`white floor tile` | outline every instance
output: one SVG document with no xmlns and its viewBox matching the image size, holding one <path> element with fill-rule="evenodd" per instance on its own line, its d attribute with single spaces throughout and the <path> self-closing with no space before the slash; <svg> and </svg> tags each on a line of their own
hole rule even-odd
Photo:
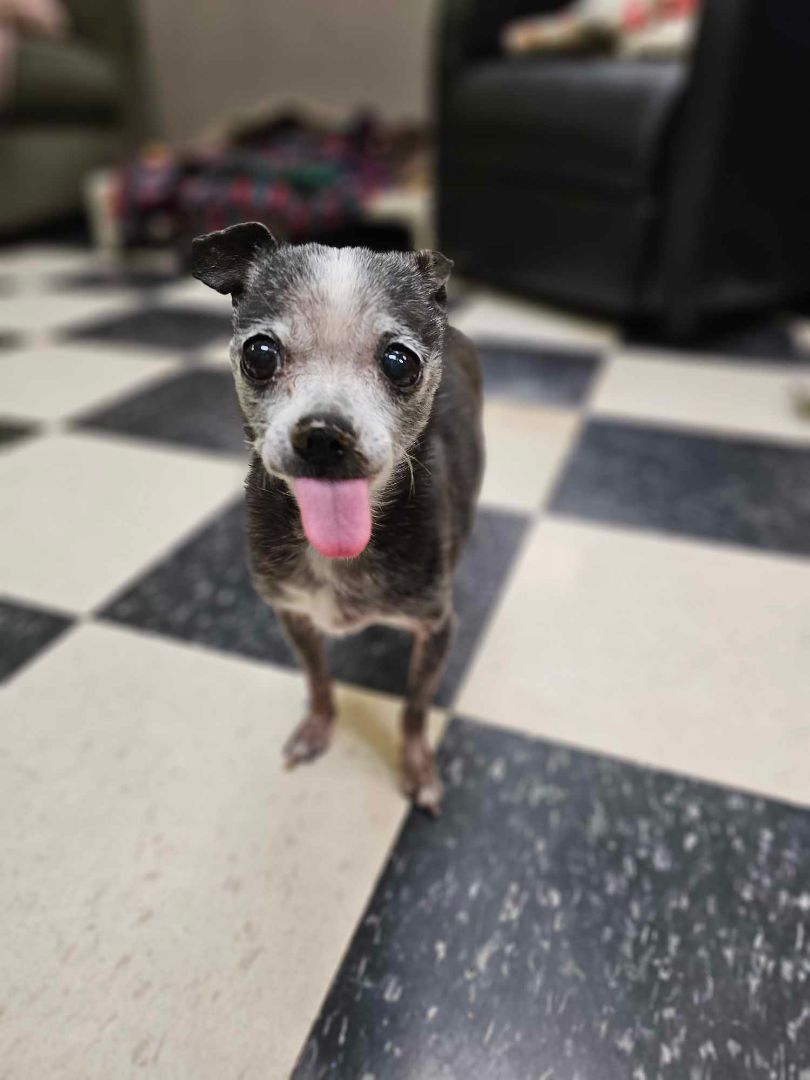
<svg viewBox="0 0 810 1080">
<path fill-rule="evenodd" d="M 807 676 L 810 641 L 810 576 L 803 562 L 546 519 L 536 528 L 460 695 L 459 711 L 551 738 L 786 799 L 810 804 L 810 680 Z"/>
<path fill-rule="evenodd" d="M 58 344 L 37 346 L 0 352 L 0 415 L 10 418 L 33 419 L 51 421 L 66 418 L 141 387 L 177 369 L 177 362 L 137 356 L 134 352 L 123 352 L 103 346 Z"/>
<path fill-rule="evenodd" d="M 0 457 L 0 593 L 80 612 L 95 607 L 216 508 L 240 490 L 243 466 L 190 452 L 149 446 L 104 435 L 68 434 L 27 440 Z"/>
<path fill-rule="evenodd" d="M 758 436 L 810 443 L 810 419 L 802 416 L 797 404 L 797 393 L 803 378 L 796 370 L 779 369 L 696 358 L 682 361 L 671 353 L 631 351 L 614 354 L 597 386 L 591 410 L 600 414 L 735 434 Z"/>
<path fill-rule="evenodd" d="M 75 246 L 46 244 L 33 244 L 0 249 L 0 273 L 8 272 L 21 278 L 39 278 L 44 276 L 74 273 L 95 269 L 99 261 L 98 257 L 92 249 Z"/>
<path fill-rule="evenodd" d="M 86 323 L 103 320 L 114 315 L 125 314 L 137 307 L 137 296 L 130 291 L 123 290 L 96 295 L 91 291 L 86 293 L 68 292 L 44 293 L 37 289 L 31 292 L 0 298 L 0 332 L 24 333 L 35 336 L 82 327 Z"/>
<path fill-rule="evenodd" d="M 471 338 L 480 340 L 495 339 L 541 345 L 565 345 L 588 348 L 612 344 L 618 336 L 614 326 L 571 314 L 536 303 L 515 299 L 496 293 L 480 291 L 451 315 L 451 323 Z"/>
<path fill-rule="evenodd" d="M 78 629 L 10 684 L 5 696 L 0 734 L 0 904 L 8 928 L 0 961 L 4 1011 L 0 1032 L 3 1076 L 47 1080 L 146 1076 L 203 1080 L 287 1077 L 342 956 L 406 809 L 395 780 L 397 708 L 392 700 L 359 691 L 344 691 L 335 745 L 321 761 L 287 773 L 281 766 L 281 745 L 304 707 L 304 683 L 296 674 L 106 627 L 87 625 Z"/>
<path fill-rule="evenodd" d="M 190 278 L 165 287 L 160 290 L 160 302 L 165 306 L 189 308 L 197 307 L 202 309 L 227 316 L 232 312 L 232 303 L 230 297 L 217 292 L 196 279 Z"/>
<path fill-rule="evenodd" d="M 485 404 L 484 419 L 486 446 L 486 469 L 481 495 L 483 503 L 531 513 L 538 510 L 554 481 L 579 427 L 579 414 L 569 410 L 523 406 L 490 401 Z"/>
<path fill-rule="evenodd" d="M 216 369 L 224 369 L 231 370 L 231 366 L 229 350 L 230 342 L 230 338 L 224 338 L 194 353 L 194 359 L 207 367 L 212 367 Z"/>
</svg>

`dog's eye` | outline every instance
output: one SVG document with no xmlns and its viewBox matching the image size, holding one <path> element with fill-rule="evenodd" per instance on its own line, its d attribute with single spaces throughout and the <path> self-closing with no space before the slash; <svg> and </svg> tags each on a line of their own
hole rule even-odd
<svg viewBox="0 0 810 1080">
<path fill-rule="evenodd" d="M 241 365 L 244 373 L 251 380 L 259 382 L 270 380 L 276 370 L 280 355 L 280 347 L 276 339 L 268 335 L 256 335 L 243 344 Z"/>
<path fill-rule="evenodd" d="M 421 364 L 418 356 L 409 348 L 399 343 L 394 342 L 384 346 L 381 357 L 381 366 L 384 374 L 392 384 L 399 388 L 408 388 L 414 386 L 418 380 L 421 372 Z"/>
</svg>

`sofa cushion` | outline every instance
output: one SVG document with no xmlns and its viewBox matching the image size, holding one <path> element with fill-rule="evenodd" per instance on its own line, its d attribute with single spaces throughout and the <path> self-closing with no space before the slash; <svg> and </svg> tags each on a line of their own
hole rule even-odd
<svg viewBox="0 0 810 1080">
<path fill-rule="evenodd" d="M 6 103 L 6 112 L 13 121 L 54 123 L 84 121 L 104 121 L 114 119 L 120 108 L 122 88 L 119 76 L 110 60 L 90 47 L 76 40 L 25 39 L 21 42 L 16 59 L 16 75 L 11 100 Z"/>
<path fill-rule="evenodd" d="M 460 76 L 447 103 L 447 153 L 455 168 L 503 169 L 517 175 L 547 176 L 571 185 L 636 193 L 650 190 L 668 127 L 685 90 L 686 70 L 680 61 L 658 61 L 532 57 L 500 59 L 473 67 Z"/>
</svg>

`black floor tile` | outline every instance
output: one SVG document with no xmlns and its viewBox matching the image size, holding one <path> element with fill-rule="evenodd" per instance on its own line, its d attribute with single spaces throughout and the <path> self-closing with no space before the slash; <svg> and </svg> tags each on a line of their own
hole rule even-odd
<svg viewBox="0 0 810 1080">
<path fill-rule="evenodd" d="M 189 641 L 287 666 L 295 664 L 273 612 L 255 594 L 246 569 L 244 515 L 241 500 L 108 605 L 101 614 L 104 618 Z M 461 681 L 515 557 L 527 523 L 518 516 L 482 510 L 457 576 L 456 603 L 461 622 L 448 667 L 435 701 L 447 705 Z M 337 679 L 396 695 L 404 691 L 410 648 L 410 637 L 387 627 L 374 627 L 354 636 L 335 639 L 329 643 L 330 668 Z"/>
<path fill-rule="evenodd" d="M 0 600 L 0 682 L 7 678 L 36 656 L 46 646 L 62 633 L 72 623 L 69 618 L 55 613 L 25 606 L 15 602 Z"/>
<path fill-rule="evenodd" d="M 288 666 L 294 666 L 294 660 L 273 613 L 254 591 L 246 566 L 245 516 L 242 498 L 194 536 L 190 540 L 103 609 L 102 617 L 139 628 L 223 650 Z"/>
<path fill-rule="evenodd" d="M 0 448 L 13 443 L 34 433 L 35 429 L 34 425 L 2 420 L 0 423 Z"/>
<path fill-rule="evenodd" d="M 444 1080 L 538 1078 L 549 1080 L 737 1080 L 802 1076 L 810 1061 L 810 935 L 808 929 L 810 902 L 810 813 L 677 777 L 456 720 L 451 725 L 439 755 L 447 790 L 442 817 L 436 823 L 414 811 L 409 815 L 293 1074 L 295 1080 L 372 1076 L 393 1080 L 433 1077 Z"/>
<path fill-rule="evenodd" d="M 584 403 L 601 362 L 601 354 L 596 350 L 559 349 L 516 344 L 491 340 L 481 340 L 476 342 L 483 365 L 485 390 L 489 396 L 506 397 L 526 402 L 568 406 L 577 406 Z"/>
<path fill-rule="evenodd" d="M 703 359 L 709 360 L 713 357 L 744 363 L 747 359 L 757 363 L 794 364 L 810 364 L 810 354 L 795 337 L 785 319 L 774 317 L 752 319 L 748 316 L 727 318 L 713 321 L 693 340 L 674 344 L 648 328 L 638 326 L 627 329 L 623 338 L 627 343 L 636 346 L 679 351 L 686 356 L 697 354 Z"/>
<path fill-rule="evenodd" d="M 196 369 L 182 372 L 116 403 L 80 418 L 77 426 L 212 450 L 241 454 L 247 459 L 246 441 L 236 401 L 232 376 L 228 370 Z"/>
<path fill-rule="evenodd" d="M 458 628 L 445 672 L 435 696 L 436 704 L 445 706 L 451 703 L 469 666 L 488 620 L 514 562 L 529 521 L 517 515 L 482 508 L 478 513 L 474 530 L 458 568 L 454 593 L 455 609 L 459 617 Z M 330 656 L 333 670 L 340 679 L 399 696 L 405 693 L 411 645 L 411 636 L 390 627 L 372 626 L 353 637 L 337 639 L 330 644 Z"/>
<path fill-rule="evenodd" d="M 128 288 L 140 291 L 149 290 L 164 285 L 176 283 L 179 279 L 180 274 L 164 271 L 122 267 L 122 269 L 112 267 L 107 270 L 93 270 L 54 276 L 51 283 L 53 288 L 61 290 L 94 291 L 119 290 Z"/>
<path fill-rule="evenodd" d="M 188 351 L 203 347 L 224 336 L 231 336 L 231 320 L 227 314 L 220 315 L 210 312 L 192 308 L 164 307 L 147 307 L 142 310 L 89 323 L 71 330 L 69 336 L 74 339 L 107 342 L 111 344 L 121 343 L 149 347 Z"/>
<path fill-rule="evenodd" d="M 747 547 L 810 555 L 810 450 L 806 449 L 696 435 L 616 422 L 592 421 L 585 426 L 549 503 L 552 512 L 595 520 L 741 544 Z"/>
</svg>

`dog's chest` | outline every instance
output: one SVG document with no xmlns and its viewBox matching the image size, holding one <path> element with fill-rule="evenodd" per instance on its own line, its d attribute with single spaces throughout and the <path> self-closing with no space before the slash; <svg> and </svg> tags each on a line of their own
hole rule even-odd
<svg viewBox="0 0 810 1080">
<path fill-rule="evenodd" d="M 299 614 L 306 615 L 321 630 L 326 633 L 336 635 L 347 633 L 359 627 L 357 616 L 346 610 L 334 589 L 324 584 L 314 587 L 300 587 L 288 584 L 284 588 L 280 605 Z"/>
<path fill-rule="evenodd" d="M 316 557 L 307 559 L 306 572 L 283 583 L 280 596 L 275 602 L 280 606 L 307 616 L 323 632 L 332 635 L 340 635 L 357 631 L 373 623 L 390 621 L 383 613 L 383 605 L 372 577 L 350 575 L 341 566 Z"/>
</svg>

